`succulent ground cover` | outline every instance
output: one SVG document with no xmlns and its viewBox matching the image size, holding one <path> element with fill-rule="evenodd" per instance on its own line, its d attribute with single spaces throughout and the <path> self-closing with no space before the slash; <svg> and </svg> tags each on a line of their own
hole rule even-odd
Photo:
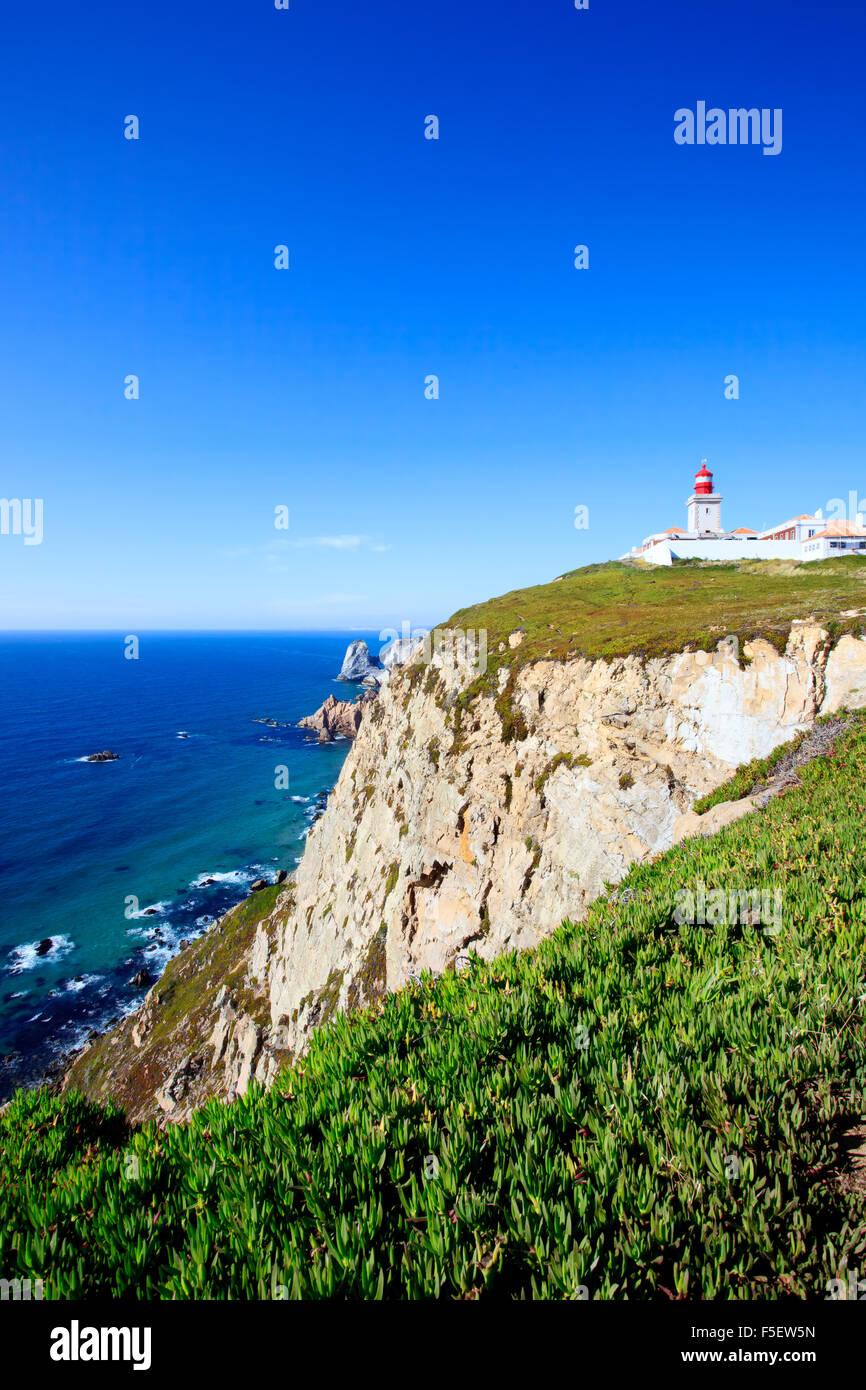
<svg viewBox="0 0 866 1390">
<path fill-rule="evenodd" d="M 843 1136 L 862 1124 L 866 1106 L 866 919 L 862 827 L 866 803 L 866 721 L 858 714 L 826 753 L 800 768 L 798 785 L 714 837 L 692 839 L 633 871 L 577 924 L 568 923 L 538 948 L 418 982 L 364 1012 L 333 1018 L 267 1094 L 257 1089 L 229 1105 L 211 1101 L 186 1125 L 132 1129 L 116 1107 L 99 1107 L 74 1094 L 19 1093 L 0 1118 L 0 1271 L 44 1280 L 46 1297 L 272 1298 L 277 1297 L 825 1298 L 828 1281 L 866 1264 L 866 1196 L 845 1166 Z M 742 904 L 773 897 L 772 925 Z"/>
</svg>

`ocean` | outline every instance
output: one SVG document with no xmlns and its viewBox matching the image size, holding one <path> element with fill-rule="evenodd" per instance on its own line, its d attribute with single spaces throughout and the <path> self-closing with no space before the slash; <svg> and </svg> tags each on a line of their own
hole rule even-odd
<svg viewBox="0 0 866 1390">
<path fill-rule="evenodd" d="M 318 744 L 316 735 L 295 727 L 299 718 L 314 711 L 330 692 L 349 699 L 360 688 L 335 682 L 348 643 L 362 636 L 377 651 L 378 633 L 139 633 L 139 659 L 126 659 L 124 634 L 0 634 L 0 1071 L 0 1100 L 44 1075 L 45 1069 L 141 1002 L 146 988 L 129 983 L 143 969 L 155 979 L 183 940 L 198 936 L 246 894 L 252 881 L 297 866 L 307 832 L 339 774 L 350 743 Z M 87 763 L 87 755 L 107 749 L 120 754 L 117 762 Z M 278 728 L 254 721 L 275 718 Z"/>
</svg>

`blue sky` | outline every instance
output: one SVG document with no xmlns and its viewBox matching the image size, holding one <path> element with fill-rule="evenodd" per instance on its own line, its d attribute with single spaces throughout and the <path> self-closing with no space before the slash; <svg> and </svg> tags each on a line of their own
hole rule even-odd
<svg viewBox="0 0 866 1390">
<path fill-rule="evenodd" d="M 732 0 L 724 6 L 596 0 L 581 12 L 568 0 L 527 3 L 292 0 L 287 13 L 267 1 L 65 5 L 52 1 L 7 12 L 0 108 L 0 438 L 4 497 L 44 498 L 43 544 L 0 535 L 0 628 L 320 628 L 434 623 L 464 604 L 619 554 L 649 531 L 683 522 L 691 478 L 705 455 L 715 471 L 727 524 L 761 527 L 866 487 L 864 451 L 863 8 L 854 4 Z M 707 105 L 782 108 L 784 140 L 777 158 L 754 147 L 677 146 L 673 112 Z M 573 247 L 589 245 L 590 269 L 574 270 Z M 274 269 L 275 245 L 289 245 L 290 270 Z M 126 115 L 140 117 L 140 140 L 123 139 Z M 124 399 L 124 378 L 140 377 L 140 400 Z M 424 139 L 424 118 L 439 116 L 440 140 Z M 739 375 L 740 399 L 725 400 L 724 378 Z M 439 375 L 440 399 L 424 399 L 427 375 Z M 290 508 L 288 532 L 272 525 L 278 505 Z M 589 507 L 589 529 L 574 529 L 575 506 Z"/>
</svg>

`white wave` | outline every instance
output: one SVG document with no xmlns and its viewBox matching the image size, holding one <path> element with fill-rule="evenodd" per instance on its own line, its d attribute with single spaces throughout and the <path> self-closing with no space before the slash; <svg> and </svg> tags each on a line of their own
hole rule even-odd
<svg viewBox="0 0 866 1390">
<path fill-rule="evenodd" d="M 166 919 L 153 920 L 153 925 L 141 925 L 127 929 L 126 934 L 141 940 L 148 941 L 154 938 L 158 932 L 162 935 L 173 930 L 171 922 Z"/>
<path fill-rule="evenodd" d="M 171 905 L 168 900 L 162 900 L 154 903 L 148 904 L 136 911 L 128 913 L 128 920 L 157 916 L 164 916 L 168 911 Z"/>
<path fill-rule="evenodd" d="M 64 988 L 66 992 L 73 993 L 80 992 L 92 984 L 98 983 L 103 977 L 97 974 L 86 974 L 79 980 L 74 979 L 67 982 Z"/>
<path fill-rule="evenodd" d="M 262 874 L 265 866 L 259 863 L 254 863 L 243 868 L 229 871 L 215 871 L 202 873 L 189 884 L 189 888 L 198 888 L 226 883 L 240 885 L 246 885 Z"/>
<path fill-rule="evenodd" d="M 200 888 L 217 884 L 227 883 L 244 884 L 251 876 L 248 870 L 233 870 L 224 872 L 218 871 L 204 872 L 189 883 L 189 888 Z"/>
<path fill-rule="evenodd" d="M 10 964 L 9 971 L 13 976 L 46 964 L 53 964 L 74 949 L 74 942 L 68 937 L 62 934 L 50 938 L 51 948 L 43 955 L 38 954 L 39 941 L 25 943 L 12 949 L 9 953 Z"/>
</svg>

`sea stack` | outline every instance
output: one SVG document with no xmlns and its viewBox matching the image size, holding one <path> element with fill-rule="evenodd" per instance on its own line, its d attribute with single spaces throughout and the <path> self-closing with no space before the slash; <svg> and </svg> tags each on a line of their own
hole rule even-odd
<svg viewBox="0 0 866 1390">
<path fill-rule="evenodd" d="M 366 679 L 376 683 L 387 678 L 378 659 L 371 656 L 367 643 L 362 639 L 357 639 L 350 644 L 346 652 L 337 680 L 343 682 L 363 683 Z"/>
</svg>

